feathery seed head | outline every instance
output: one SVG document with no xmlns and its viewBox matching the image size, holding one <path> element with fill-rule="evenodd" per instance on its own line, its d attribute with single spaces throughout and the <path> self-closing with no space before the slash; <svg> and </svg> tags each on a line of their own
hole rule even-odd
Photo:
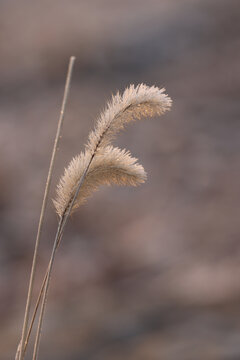
<svg viewBox="0 0 240 360">
<path fill-rule="evenodd" d="M 133 158 L 129 152 L 109 145 L 114 137 L 128 122 L 139 119 L 143 117 L 152 117 L 156 115 L 161 115 L 170 109 L 172 100 L 164 93 L 165 89 L 160 89 L 154 86 L 151 87 L 141 84 L 137 86 L 130 85 L 121 96 L 118 92 L 107 105 L 106 110 L 102 113 L 97 121 L 95 129 L 90 133 L 86 147 L 85 152 L 73 158 L 69 165 L 66 169 L 57 187 L 57 195 L 54 204 L 57 212 L 60 217 L 64 215 L 76 196 L 72 209 L 73 210 L 80 206 L 100 185 L 130 185 L 135 186 L 143 183 L 146 179 L 146 174 L 142 166 L 137 163 L 137 159 Z"/>
<path fill-rule="evenodd" d="M 129 152 L 110 146 L 108 146 L 93 159 L 79 192 L 75 203 L 73 209 L 75 209 L 85 202 L 88 197 L 101 185 L 119 185 L 136 186 L 142 183 L 146 180 L 146 174 L 142 166 L 137 163 L 137 159 L 132 157 Z M 89 161 L 89 153 L 88 151 L 73 158 L 61 179 L 57 189 L 57 196 L 54 204 L 59 217 L 63 214 L 74 194 L 77 188 L 79 182 Z"/>
<path fill-rule="evenodd" d="M 164 92 L 164 88 L 160 89 L 154 86 L 150 87 L 144 84 L 141 84 L 137 86 L 131 85 L 120 95 L 119 92 L 114 96 L 112 96 L 112 100 L 108 103 L 106 108 L 102 113 L 97 121 L 95 129 L 90 133 L 87 146 L 91 153 L 93 153 L 102 147 L 108 145 L 119 131 L 124 128 L 124 125 L 131 121 L 140 119 L 143 117 L 152 117 L 156 115 L 161 115 L 171 108 L 172 101 Z"/>
</svg>

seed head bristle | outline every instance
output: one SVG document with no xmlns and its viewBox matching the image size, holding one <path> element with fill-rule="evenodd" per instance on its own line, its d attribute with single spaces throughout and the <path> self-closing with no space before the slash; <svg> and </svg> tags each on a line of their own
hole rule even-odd
<svg viewBox="0 0 240 360">
<path fill-rule="evenodd" d="M 132 121 L 140 119 L 143 117 L 152 117 L 156 115 L 161 115 L 170 109 L 172 101 L 164 92 L 164 88 L 160 89 L 154 86 L 150 87 L 144 84 L 141 84 L 137 86 L 131 85 L 120 95 L 119 92 L 114 96 L 112 96 L 112 100 L 108 103 L 106 109 L 101 114 L 97 122 L 94 130 L 90 133 L 87 146 L 91 153 L 93 153 L 100 148 L 110 144 L 115 135 L 122 129 L 124 128 L 124 125 Z"/>
<path fill-rule="evenodd" d="M 137 159 L 133 158 L 129 152 L 109 146 L 114 137 L 128 122 L 146 117 L 152 117 L 156 115 L 161 115 L 165 112 L 170 109 L 172 101 L 164 92 L 164 88 L 160 89 L 154 86 L 151 87 L 141 84 L 137 86 L 131 85 L 126 89 L 122 95 L 118 93 L 114 96 L 98 119 L 94 130 L 90 133 L 85 151 L 77 156 L 73 158 L 60 180 L 57 190 L 57 195 L 54 203 L 57 213 L 61 217 L 75 199 L 72 210 L 78 207 L 101 185 L 131 185 L 135 186 L 144 182 L 146 178 L 146 174 L 142 166 L 137 163 Z"/>
<path fill-rule="evenodd" d="M 94 158 L 87 173 L 76 200 L 73 209 L 75 209 L 85 202 L 88 197 L 101 185 L 117 185 L 136 186 L 142 183 L 146 180 L 146 174 L 142 166 L 137 163 L 137 159 L 132 157 L 129 152 L 112 146 L 108 146 Z M 54 204 L 59 217 L 63 214 L 70 201 L 73 197 L 79 182 L 89 161 L 89 153 L 88 151 L 73 158 L 63 175 L 57 188 L 57 196 Z"/>
</svg>

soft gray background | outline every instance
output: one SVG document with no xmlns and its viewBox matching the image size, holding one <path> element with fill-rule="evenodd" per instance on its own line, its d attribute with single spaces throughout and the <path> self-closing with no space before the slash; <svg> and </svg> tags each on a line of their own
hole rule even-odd
<svg viewBox="0 0 240 360">
<path fill-rule="evenodd" d="M 82 149 L 95 119 L 109 97 L 118 89 L 122 91 L 128 84 L 144 82 L 150 85 L 165 86 L 173 101 L 173 109 L 166 116 L 133 124 L 115 141 L 119 146 L 125 147 L 138 157 L 148 173 L 148 182 L 139 188 L 102 188 L 70 220 L 57 256 L 44 325 L 39 359 L 98 360 L 236 360 L 240 358 L 240 146 L 240 71 L 240 2 L 232 0 L 149 0 L 29 1 L 0 0 L 0 9 L 0 278 L 0 360 L 13 360 L 21 329 L 32 254 L 46 175 L 61 102 L 68 59 L 71 54 L 77 57 L 68 107 L 63 130 L 51 196 L 59 176 L 70 159 Z M 58 221 L 51 202 L 48 209 L 40 250 L 37 284 L 42 280 Z"/>
</svg>

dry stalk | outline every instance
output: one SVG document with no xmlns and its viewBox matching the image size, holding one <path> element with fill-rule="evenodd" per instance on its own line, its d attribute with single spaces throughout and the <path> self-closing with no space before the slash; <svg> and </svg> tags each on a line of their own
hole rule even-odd
<svg viewBox="0 0 240 360">
<path fill-rule="evenodd" d="M 41 306 L 33 352 L 33 360 L 37 360 L 38 356 L 42 324 L 46 305 L 47 297 L 55 255 L 68 219 L 73 210 L 82 204 L 87 197 L 102 184 L 137 185 L 145 181 L 146 175 L 142 166 L 136 163 L 136 159 L 131 157 L 130 153 L 108 145 L 119 130 L 123 129 L 125 124 L 133 120 L 139 119 L 143 117 L 151 117 L 155 115 L 160 115 L 171 108 L 171 99 L 164 93 L 164 89 L 159 89 L 156 87 L 149 87 L 142 84 L 135 87 L 132 85 L 126 89 L 122 96 L 118 93 L 109 104 L 98 120 L 95 129 L 90 133 L 88 143 L 84 152 L 73 159 L 60 180 L 57 191 L 57 197 L 54 202 L 56 210 L 59 216 L 59 223 L 48 267 L 41 292 L 43 292 Z"/>
<path fill-rule="evenodd" d="M 72 74 L 75 59 L 76 58 L 72 56 L 69 61 L 64 93 L 60 114 L 58 122 L 56 134 L 52 153 L 48 173 L 45 188 L 41 210 L 37 233 L 36 238 L 33 258 L 30 277 L 29 284 L 28 292 L 25 311 L 22 331 L 21 340 L 20 340 L 15 358 L 18 360 L 23 360 L 27 345 L 28 339 L 26 343 L 26 337 L 29 319 L 33 288 L 34 281 L 36 269 L 36 264 L 41 233 L 47 202 L 51 181 L 56 153 L 60 137 L 61 130 L 64 118 L 65 110 L 69 92 Z"/>
</svg>

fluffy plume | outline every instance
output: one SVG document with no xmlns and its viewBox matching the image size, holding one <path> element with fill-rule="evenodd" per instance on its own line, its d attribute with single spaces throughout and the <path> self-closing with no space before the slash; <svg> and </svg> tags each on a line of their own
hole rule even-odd
<svg viewBox="0 0 240 360">
<path fill-rule="evenodd" d="M 137 86 L 130 85 L 121 96 L 118 92 L 108 104 L 106 108 L 97 121 L 95 129 L 90 133 L 85 152 L 73 158 L 61 179 L 57 188 L 57 196 L 54 202 L 56 210 L 60 217 L 64 215 L 78 191 L 79 191 L 72 210 L 78 207 L 101 185 L 109 185 L 113 184 L 122 185 L 131 185 L 135 186 L 145 181 L 146 174 L 142 166 L 137 163 L 137 159 L 131 157 L 130 153 L 108 145 L 114 137 L 128 122 L 145 117 L 151 117 L 156 115 L 160 115 L 170 109 L 171 105 L 171 99 L 164 93 L 165 89 L 160 89 L 153 86 L 151 87 L 141 84 Z"/>
<path fill-rule="evenodd" d="M 137 163 L 137 159 L 132 157 L 129 152 L 110 146 L 105 147 L 103 152 L 99 152 L 97 156 L 92 161 L 79 192 L 78 196 L 73 208 L 75 209 L 85 202 L 86 198 L 90 196 L 100 185 L 121 185 L 136 186 L 142 183 L 146 180 L 146 174 L 142 166 Z M 79 182 L 91 158 L 89 151 L 86 152 L 74 157 L 65 171 L 57 188 L 57 197 L 54 203 L 57 213 L 61 217 L 73 197 Z"/>
<path fill-rule="evenodd" d="M 87 145 L 87 147 L 91 153 L 93 153 L 102 147 L 109 145 L 114 136 L 118 133 L 119 130 L 123 129 L 125 124 L 131 121 L 145 117 L 152 117 L 156 115 L 161 115 L 170 109 L 172 101 L 164 92 L 164 88 L 160 89 L 154 86 L 150 87 L 144 84 L 141 84 L 137 86 L 130 85 L 121 96 L 118 92 L 107 105 L 106 109 L 102 113 L 97 121 L 95 129 L 90 133 Z"/>
</svg>

